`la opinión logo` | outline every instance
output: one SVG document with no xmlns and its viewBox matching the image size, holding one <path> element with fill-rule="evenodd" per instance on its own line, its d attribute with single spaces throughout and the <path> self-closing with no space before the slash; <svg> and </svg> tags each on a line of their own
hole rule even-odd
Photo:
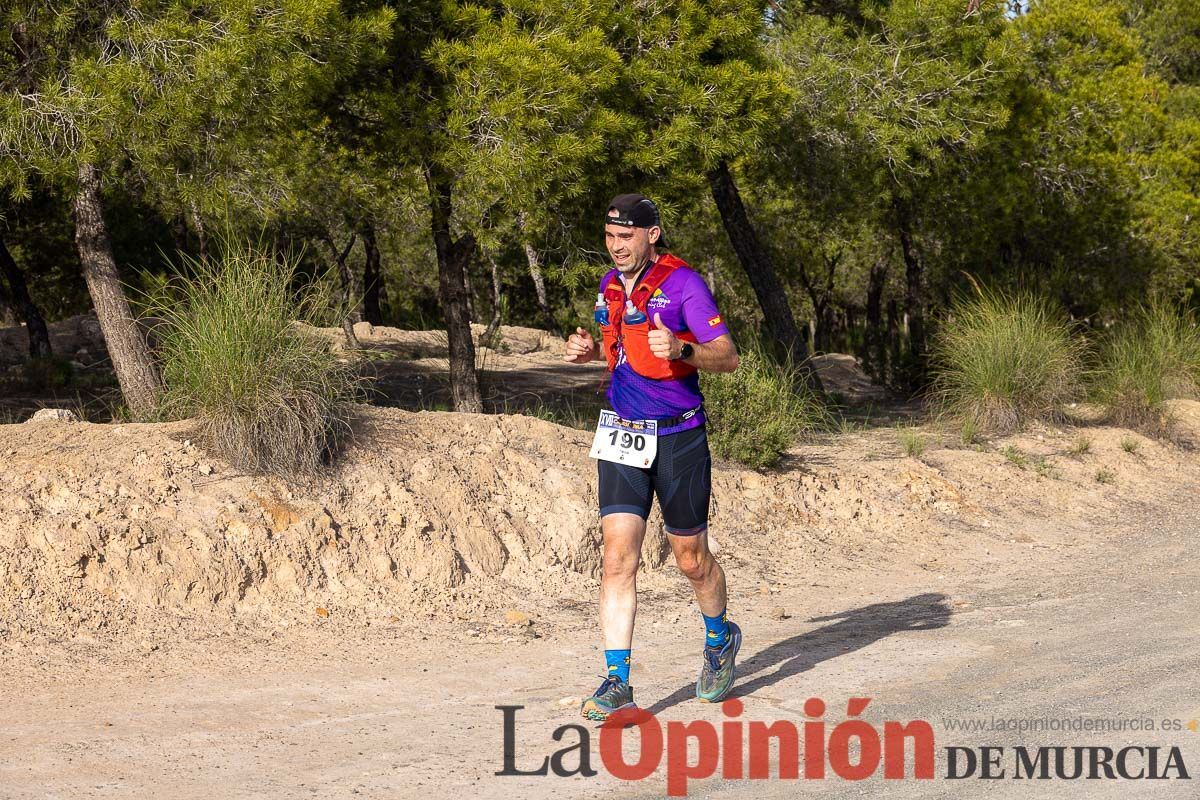
<svg viewBox="0 0 1200 800">
<path fill-rule="evenodd" d="M 640 708 L 614 713 L 599 728 L 599 755 L 604 769 L 616 778 L 633 781 L 649 778 L 665 763 L 667 796 L 687 796 L 689 781 L 720 775 L 727 780 L 771 778 L 771 753 L 773 743 L 778 755 L 775 777 L 784 780 L 825 779 L 828 772 L 845 780 L 863 780 L 875 774 L 882 764 L 885 779 L 908 778 L 906 754 L 911 750 L 911 778 L 928 779 L 934 778 L 934 733 L 930 724 L 924 720 L 883 722 L 881 735 L 874 725 L 859 718 L 870 702 L 870 698 L 850 698 L 845 709 L 849 718 L 830 728 L 822 718 L 828 709 L 824 701 L 816 697 L 807 699 L 803 711 L 810 719 L 798 725 L 786 719 L 770 722 L 740 720 L 744 707 L 740 700 L 732 699 L 720 704 L 725 719 L 718 725 L 706 720 L 660 722 L 652 713 Z M 516 762 L 516 715 L 523 705 L 496 706 L 504 718 L 504 768 L 496 776 L 596 776 L 591 760 L 591 731 L 579 724 L 562 725 L 553 732 L 553 741 L 567 743 L 532 769 L 519 769 Z M 624 750 L 625 735 L 638 735 L 637 757 L 627 761 Z"/>
<path fill-rule="evenodd" d="M 872 699 L 851 697 L 846 704 L 846 719 L 832 726 L 825 722 L 826 702 L 814 696 L 805 702 L 803 711 L 810 718 L 798 724 L 786 719 L 769 722 L 742 719 L 744 704 L 735 698 L 720 704 L 724 719 L 716 723 L 706 720 L 660 722 L 651 712 L 639 709 L 614 713 L 599 729 L 598 752 L 602 768 L 614 777 L 633 782 L 647 779 L 665 766 L 667 796 L 687 796 L 690 781 L 719 776 L 727 780 L 783 780 L 840 778 L 851 781 L 865 780 L 881 771 L 886 780 L 935 778 L 935 746 L 933 726 L 923 720 L 882 722 L 881 729 L 860 717 Z M 944 780 L 1091 780 L 1187 780 L 1191 778 L 1179 747 L 1130 744 L 1117 748 L 1101 746 L 946 746 Z M 503 715 L 504 762 L 497 776 L 594 776 L 599 773 L 592 765 L 592 731 L 580 724 L 564 724 L 553 731 L 552 740 L 563 745 L 530 769 L 517 766 L 516 718 L 523 705 L 498 705 Z"/>
</svg>

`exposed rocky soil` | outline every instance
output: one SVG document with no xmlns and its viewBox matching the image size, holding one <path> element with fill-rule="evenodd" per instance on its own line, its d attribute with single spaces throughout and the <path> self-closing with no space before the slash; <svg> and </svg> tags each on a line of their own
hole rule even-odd
<svg viewBox="0 0 1200 800">
<path fill-rule="evenodd" d="M 304 486 L 247 475 L 203 453 L 189 439 L 190 423 L 105 425 L 64 421 L 46 410 L 33 422 L 0 426 L 0 636 L 71 636 L 83 631 L 188 630 L 226 620 L 253 626 L 392 624 L 400 608 L 447 619 L 463 617 L 499 620 L 509 606 L 552 626 L 557 609 L 593 596 L 600 566 L 594 464 L 586 455 L 590 433 L 528 416 L 477 415 L 362 407 L 354 444 L 327 478 Z M 918 457 L 905 456 L 897 429 L 877 428 L 831 435 L 795 447 L 779 470 L 762 474 L 725 463 L 716 468 L 712 526 L 715 548 L 756 586 L 815 570 L 938 568 L 1014 547 L 1060 547 L 1014 528 L 1013 521 L 1055 517 L 1082 528 L 1129 499 L 1146 500 L 1200 473 L 1192 447 L 1200 427 L 1200 403 L 1175 401 L 1177 445 L 1091 424 L 1078 428 L 1045 427 L 1010 439 L 967 446 L 932 427 L 921 432 Z M 543 331 L 505 326 L 479 353 L 503 402 L 580 394 L 597 403 L 604 368 L 563 364 L 561 342 Z M 445 334 L 358 325 L 355 332 L 385 379 L 409 389 L 445 373 Z M 830 390 L 851 401 L 875 403 L 881 396 L 848 356 L 831 355 L 818 365 Z M 55 344 L 79 354 L 103 352 L 87 317 L 55 324 Z M 659 575 L 668 551 L 656 515 L 645 548 L 647 574 L 642 584 L 652 595 L 675 578 Z M 340 330 L 320 331 L 342 343 Z"/>
<path fill-rule="evenodd" d="M 594 465 L 586 456 L 589 433 L 524 416 L 476 415 L 363 408 L 356 444 L 326 481 L 302 486 L 238 473 L 189 442 L 189 423 L 101 425 L 50 420 L 0 427 L 0 615 L 10 636 L 188 626 L 230 619 L 249 625 L 388 624 L 400 607 L 449 618 L 514 608 L 551 624 L 563 598 L 582 600 L 594 595 L 599 561 Z M 1081 528 L 1130 499 L 1145 500 L 1200 474 L 1198 459 L 1188 450 L 1113 428 L 1047 429 L 969 448 L 931 430 L 920 458 L 904 456 L 894 429 L 863 430 L 796 447 L 780 471 L 764 474 L 725 464 L 716 469 L 712 532 L 717 547 L 746 579 L 765 584 L 811 570 L 854 570 L 863 565 L 934 570 L 1005 548 L 1062 546 L 1013 529 L 1012 521 L 1057 517 Z M 652 519 L 644 586 L 654 593 L 667 549 L 656 519 Z"/>
</svg>

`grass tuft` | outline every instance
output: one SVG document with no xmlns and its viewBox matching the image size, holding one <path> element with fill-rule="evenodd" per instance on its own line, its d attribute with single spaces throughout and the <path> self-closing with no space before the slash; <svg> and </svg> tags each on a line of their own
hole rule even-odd
<svg viewBox="0 0 1200 800">
<path fill-rule="evenodd" d="M 1140 442 L 1138 440 L 1131 437 L 1123 437 L 1120 443 L 1123 451 L 1130 454 L 1136 453 L 1140 446 Z"/>
<path fill-rule="evenodd" d="M 1080 456 L 1090 452 L 1092 441 L 1089 437 L 1083 436 L 1079 436 L 1074 441 L 1070 448 L 1070 453 L 1076 456 Z"/>
<path fill-rule="evenodd" d="M 1145 431 L 1153 435 L 1165 435 L 1170 423 L 1165 403 L 1172 398 L 1200 398 L 1200 326 L 1193 314 L 1163 301 L 1153 301 L 1135 311 L 1128 322 L 1117 327 L 1102 343 L 1097 367 L 1091 375 L 1092 395 L 1108 409 L 1109 419 L 1115 424 Z"/>
<path fill-rule="evenodd" d="M 922 455 L 926 446 L 926 440 L 916 428 L 903 428 L 898 431 L 898 438 L 904 452 L 908 457 L 916 459 Z"/>
<path fill-rule="evenodd" d="M 754 468 L 774 466 L 801 434 L 817 430 L 828 422 L 824 408 L 804 387 L 797 367 L 780 364 L 761 351 L 751 349 L 741 354 L 738 369 L 732 373 L 703 373 L 701 378 L 708 424 L 709 441 L 713 452 L 719 457 L 732 459 Z"/>
<path fill-rule="evenodd" d="M 1007 461 L 1022 470 L 1027 469 L 1030 465 L 1030 460 L 1026 455 L 1016 448 L 1010 445 L 1003 452 Z"/>
<path fill-rule="evenodd" d="M 1107 468 L 1100 468 L 1095 475 L 1095 479 L 1098 483 L 1105 484 L 1112 484 L 1115 480 L 1116 477 L 1115 472 Z"/>
<path fill-rule="evenodd" d="M 951 415 L 959 418 L 974 431 L 1001 434 L 1018 430 L 1031 420 L 1056 417 L 1063 405 L 1077 395 L 1082 367 L 1082 343 L 1074 334 L 1068 321 L 1044 299 L 1024 294 L 1013 295 L 980 289 L 976 296 L 956 302 L 933 342 L 934 395 Z"/>
<path fill-rule="evenodd" d="M 961 419 L 960 432 L 960 440 L 963 445 L 971 445 L 979 442 L 979 431 L 976 423 L 973 419 L 967 418 Z"/>
<path fill-rule="evenodd" d="M 291 476 L 312 475 L 325 465 L 349 432 L 349 403 L 359 396 L 361 385 L 353 364 L 335 355 L 327 338 L 298 323 L 318 326 L 330 318 L 328 295 L 319 286 L 301 279 L 294 264 L 278 263 L 274 256 L 249 246 L 231 246 L 212 262 L 188 261 L 187 273 L 150 298 L 149 309 L 162 321 L 158 330 L 165 388 L 163 414 L 170 417 L 194 417 L 198 424 L 197 438 L 211 452 L 245 471 Z"/>
</svg>

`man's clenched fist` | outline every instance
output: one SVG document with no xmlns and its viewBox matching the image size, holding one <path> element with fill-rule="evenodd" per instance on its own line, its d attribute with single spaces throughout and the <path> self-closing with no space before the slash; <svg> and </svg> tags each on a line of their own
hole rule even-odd
<svg viewBox="0 0 1200 800">
<path fill-rule="evenodd" d="M 569 336 L 566 343 L 564 361 L 574 363 L 585 363 L 591 361 L 596 355 L 596 347 L 592 336 L 580 326 L 575 332 Z"/>
</svg>

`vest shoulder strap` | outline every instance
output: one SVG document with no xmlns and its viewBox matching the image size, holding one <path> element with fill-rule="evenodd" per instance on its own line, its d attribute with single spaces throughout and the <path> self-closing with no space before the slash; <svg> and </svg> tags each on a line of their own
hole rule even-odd
<svg viewBox="0 0 1200 800">
<path fill-rule="evenodd" d="M 663 254 L 647 272 L 643 279 L 634 290 L 630 298 L 636 308 L 645 311 L 647 301 L 678 268 L 690 268 L 688 264 L 680 259 L 670 254 Z"/>
</svg>

